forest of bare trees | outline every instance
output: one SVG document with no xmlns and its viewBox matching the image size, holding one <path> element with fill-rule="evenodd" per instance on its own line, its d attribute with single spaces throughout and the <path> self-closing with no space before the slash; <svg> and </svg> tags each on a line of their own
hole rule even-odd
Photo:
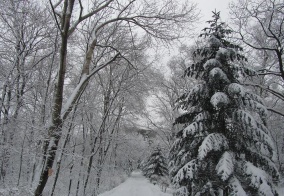
<svg viewBox="0 0 284 196">
<path fill-rule="evenodd" d="M 200 60 L 191 56 L 194 50 L 205 45 L 201 38 L 191 39 L 199 17 L 197 5 L 190 1 L 163 0 L 2 0 L 0 8 L 0 195 L 16 195 L 55 196 L 60 195 L 95 196 L 116 186 L 120 183 L 150 155 L 150 151 L 158 146 L 167 157 L 175 139 L 175 135 L 183 126 L 172 124 L 180 114 L 186 112 L 176 108 L 176 100 L 189 89 L 197 84 L 198 79 L 184 77 L 184 72 L 188 66 Z M 227 26 L 232 32 L 230 41 L 243 47 L 243 52 L 247 59 L 246 63 L 252 70 L 247 78 L 243 78 L 243 85 L 263 99 L 268 111 L 267 127 L 275 145 L 276 153 L 275 164 L 280 174 L 284 173 L 284 67 L 283 63 L 284 27 L 284 2 L 280 0 L 238 0 L 230 4 L 230 19 Z M 165 51 L 178 50 L 178 54 L 168 58 L 168 54 L 162 54 Z M 165 75 L 161 69 L 165 69 L 169 72 Z"/>
</svg>

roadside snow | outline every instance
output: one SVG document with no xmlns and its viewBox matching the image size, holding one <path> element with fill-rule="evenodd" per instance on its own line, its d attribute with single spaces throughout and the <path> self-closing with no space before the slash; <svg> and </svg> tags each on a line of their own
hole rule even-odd
<svg viewBox="0 0 284 196">
<path fill-rule="evenodd" d="M 136 171 L 132 173 L 131 177 L 126 180 L 126 181 L 115 188 L 107 192 L 101 194 L 98 196 L 171 196 L 170 194 L 162 192 L 159 186 L 151 184 L 148 179 L 147 179 L 138 171 Z"/>
</svg>

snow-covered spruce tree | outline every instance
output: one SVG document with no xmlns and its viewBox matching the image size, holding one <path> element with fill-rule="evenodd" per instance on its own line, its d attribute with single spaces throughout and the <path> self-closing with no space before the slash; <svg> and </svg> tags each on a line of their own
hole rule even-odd
<svg viewBox="0 0 284 196">
<path fill-rule="evenodd" d="M 163 177 L 168 177 L 168 163 L 166 159 L 163 155 L 162 151 L 160 147 L 157 147 L 149 157 L 147 161 L 143 166 L 143 172 L 144 176 L 145 176 L 155 183 L 157 183 L 157 181 Z"/>
<path fill-rule="evenodd" d="M 225 28 L 225 24 L 219 20 L 220 12 L 213 12 L 213 20 L 209 21 L 210 27 L 204 29 L 200 37 L 206 40 L 204 47 L 196 50 L 193 54 L 197 62 L 189 66 L 184 73 L 188 76 L 195 77 L 200 83 L 179 98 L 178 106 L 187 112 L 176 119 L 175 124 L 181 124 L 185 127 L 176 134 L 176 139 L 170 151 L 170 173 L 172 182 L 177 188 L 176 195 L 188 195 L 192 196 L 199 195 L 225 195 L 236 196 L 257 195 L 266 196 L 277 195 L 274 184 L 280 177 L 273 161 L 275 157 L 274 145 L 266 125 L 266 120 L 267 111 L 260 97 L 244 87 L 241 82 L 244 77 L 253 73 L 251 69 L 245 67 L 245 57 L 239 53 L 243 50 L 239 46 L 232 43 L 225 38 L 232 32 Z"/>
</svg>

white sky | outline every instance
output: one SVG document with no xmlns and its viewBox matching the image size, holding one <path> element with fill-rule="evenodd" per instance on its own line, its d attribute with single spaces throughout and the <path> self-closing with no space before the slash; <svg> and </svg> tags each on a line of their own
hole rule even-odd
<svg viewBox="0 0 284 196">
<path fill-rule="evenodd" d="M 198 36 L 203 28 L 208 27 L 208 24 L 205 22 L 212 19 L 212 10 L 213 12 L 216 8 L 216 11 L 220 11 L 221 15 L 221 20 L 226 23 L 229 18 L 229 11 L 228 7 L 230 2 L 233 2 L 237 0 L 183 0 L 186 1 L 192 2 L 197 4 L 197 8 L 200 12 L 200 21 L 196 24 L 196 28 L 194 31 L 195 34 L 193 38 Z M 169 72 L 168 68 L 165 68 L 164 66 L 170 58 L 178 53 L 178 48 L 172 48 L 168 49 L 160 50 L 161 54 L 162 54 L 161 65 L 161 69 L 164 74 L 168 76 Z M 193 41 L 193 39 L 187 38 L 185 38 L 185 42 L 189 45 L 190 45 L 190 41 Z"/>
<path fill-rule="evenodd" d="M 221 20 L 225 22 L 228 20 L 229 16 L 229 11 L 228 9 L 229 3 L 234 1 L 236 0 L 186 0 L 188 1 L 197 3 L 197 7 L 200 12 L 200 20 L 196 27 L 198 28 L 195 30 L 196 36 L 200 34 L 202 29 L 209 26 L 205 22 L 212 19 L 212 11 L 216 10 L 221 12 Z M 156 66 L 160 66 L 160 70 L 166 75 L 170 74 L 169 70 L 170 69 L 165 66 L 167 62 L 171 57 L 171 56 L 176 55 L 178 51 L 171 47 L 169 51 L 169 49 L 162 50 L 162 57 L 160 65 L 156 65 Z M 151 107 L 155 105 L 153 100 L 155 99 L 152 97 L 148 97 L 147 102 L 148 110 L 151 111 Z M 142 118 L 140 123 L 141 127 L 146 126 L 146 123 Z M 159 118 L 156 114 L 152 113 L 151 112 L 152 118 L 153 119 L 159 119 Z M 184 40 L 189 42 L 191 41 L 189 40 Z"/>
<path fill-rule="evenodd" d="M 199 29 L 200 27 L 200 30 L 207 26 L 205 22 L 211 19 L 212 19 L 212 11 L 216 10 L 221 12 L 221 20 L 225 22 L 226 22 L 229 17 L 229 11 L 228 9 L 229 3 L 235 1 L 233 0 L 190 0 L 193 2 L 197 3 L 197 7 L 200 11 L 201 15 L 201 20 L 198 26 Z"/>
</svg>

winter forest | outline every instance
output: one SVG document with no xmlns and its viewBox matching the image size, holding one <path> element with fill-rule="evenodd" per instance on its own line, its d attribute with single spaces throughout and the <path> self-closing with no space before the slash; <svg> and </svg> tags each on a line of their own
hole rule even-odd
<svg viewBox="0 0 284 196">
<path fill-rule="evenodd" d="M 229 18 L 225 21 L 218 9 L 212 8 L 211 17 L 207 18 L 201 31 L 196 31 L 201 18 L 197 1 L 185 0 L 1 0 L 0 13 L 0 196 L 100 196 L 128 180 L 141 175 L 152 186 L 168 196 L 284 196 L 284 54 L 284 0 L 234 0 L 229 3 Z"/>
</svg>

